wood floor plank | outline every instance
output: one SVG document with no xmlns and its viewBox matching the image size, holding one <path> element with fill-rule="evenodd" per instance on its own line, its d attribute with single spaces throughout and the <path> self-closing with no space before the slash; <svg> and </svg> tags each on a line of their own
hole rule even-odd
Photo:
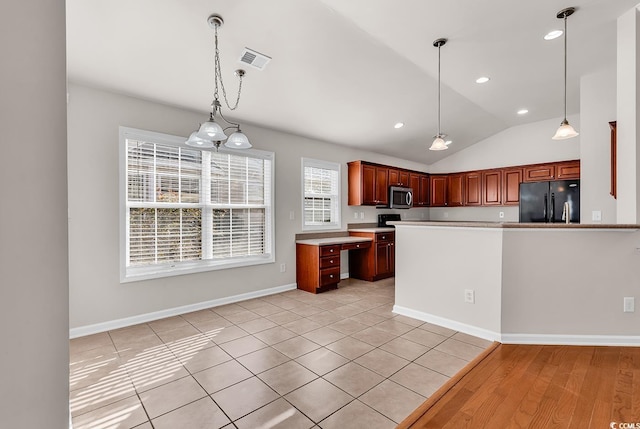
<svg viewBox="0 0 640 429">
<path fill-rule="evenodd" d="M 401 428 L 430 428 L 449 429 L 472 428 L 529 428 L 536 429 L 559 428 L 590 428 L 597 429 L 609 427 L 610 422 L 640 422 L 640 348 L 625 347 L 554 346 L 500 345 L 448 387 L 445 393 L 436 393 L 428 408 L 421 410 L 421 416 Z"/>
</svg>

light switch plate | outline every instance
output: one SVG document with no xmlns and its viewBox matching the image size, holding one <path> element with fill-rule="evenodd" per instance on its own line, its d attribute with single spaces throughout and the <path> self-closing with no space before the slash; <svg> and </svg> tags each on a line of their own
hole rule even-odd
<svg viewBox="0 0 640 429">
<path fill-rule="evenodd" d="M 635 301 L 634 297 L 624 297 L 624 306 L 623 311 L 626 313 L 630 313 L 635 312 Z"/>
</svg>

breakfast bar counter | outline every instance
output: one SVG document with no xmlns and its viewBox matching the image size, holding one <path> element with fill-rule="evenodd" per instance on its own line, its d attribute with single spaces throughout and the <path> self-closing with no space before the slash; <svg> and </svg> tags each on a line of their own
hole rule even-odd
<svg viewBox="0 0 640 429">
<path fill-rule="evenodd" d="M 605 344 L 640 345 L 640 314 L 623 309 L 623 303 L 640 295 L 640 225 L 530 224 L 509 223 L 400 221 L 392 223 L 396 226 L 396 296 L 394 312 L 488 339 L 509 343 Z"/>
</svg>

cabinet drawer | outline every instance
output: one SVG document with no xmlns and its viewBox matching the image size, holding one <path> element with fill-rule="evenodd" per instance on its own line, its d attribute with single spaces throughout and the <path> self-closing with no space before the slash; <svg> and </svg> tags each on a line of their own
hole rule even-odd
<svg viewBox="0 0 640 429">
<path fill-rule="evenodd" d="M 336 245 L 320 246 L 320 255 L 321 257 L 334 255 L 338 255 L 340 254 L 341 246 L 340 244 Z"/>
<path fill-rule="evenodd" d="M 395 239 L 395 232 L 385 232 L 383 233 L 376 233 L 376 237 L 375 238 L 376 242 L 385 241 L 394 241 Z"/>
<path fill-rule="evenodd" d="M 331 284 L 338 283 L 340 279 L 340 267 L 339 266 L 320 270 L 320 287 Z"/>
<path fill-rule="evenodd" d="M 339 268 L 340 264 L 340 258 L 339 254 L 337 255 L 324 257 L 320 258 L 320 269 L 328 268 L 338 266 Z"/>
<path fill-rule="evenodd" d="M 353 243 L 343 244 L 342 246 L 342 250 L 364 249 L 371 247 L 371 243 L 370 241 L 366 241 L 366 242 Z"/>
</svg>

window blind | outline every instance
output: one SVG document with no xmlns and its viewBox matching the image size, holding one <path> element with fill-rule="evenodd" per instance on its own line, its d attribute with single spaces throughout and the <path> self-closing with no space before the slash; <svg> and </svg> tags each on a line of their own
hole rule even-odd
<svg viewBox="0 0 640 429">
<path fill-rule="evenodd" d="M 340 229 L 340 168 L 339 164 L 303 158 L 303 187 L 304 191 L 303 214 L 303 229 Z"/>
</svg>

